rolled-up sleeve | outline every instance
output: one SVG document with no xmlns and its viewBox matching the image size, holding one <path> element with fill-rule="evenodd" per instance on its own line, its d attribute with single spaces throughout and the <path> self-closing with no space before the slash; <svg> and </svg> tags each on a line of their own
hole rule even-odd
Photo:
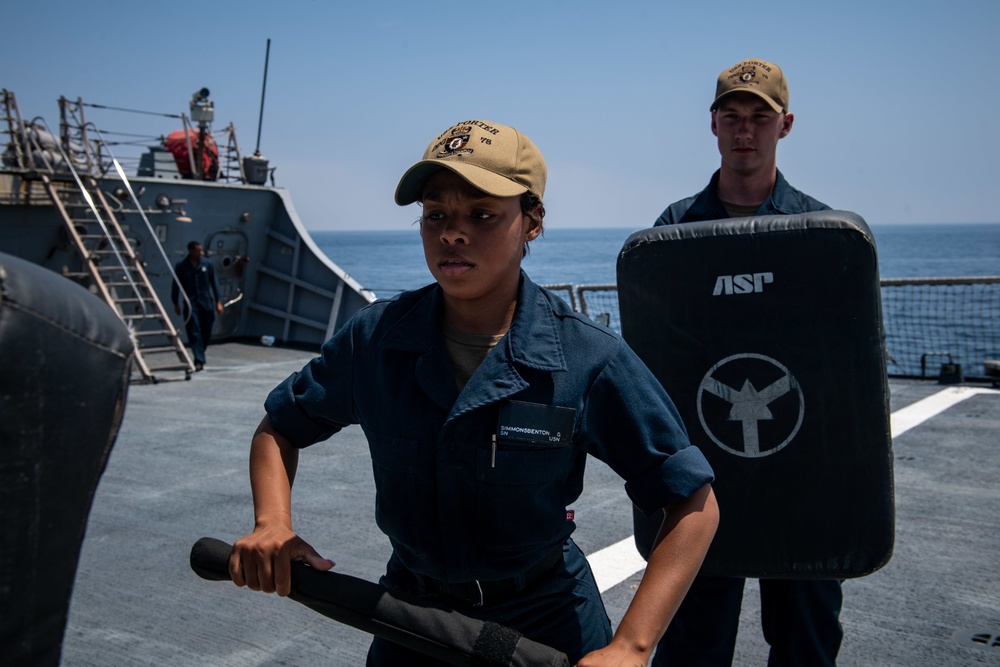
<svg viewBox="0 0 1000 667">
<path fill-rule="evenodd" d="M 626 481 L 625 489 L 634 504 L 648 515 L 676 500 L 689 497 L 700 488 L 714 479 L 712 468 L 700 450 L 691 444 L 681 419 L 672 401 L 657 379 L 623 341 L 620 347 L 594 381 L 585 400 L 581 429 L 590 453 L 605 462 Z"/>
<path fill-rule="evenodd" d="M 354 412 L 355 359 L 352 327 L 350 323 L 343 327 L 322 347 L 320 355 L 312 360 L 301 370 L 292 374 L 270 392 L 264 405 L 273 427 L 290 441 L 294 447 L 303 448 L 326 439 L 347 425 L 357 423 Z"/>
</svg>

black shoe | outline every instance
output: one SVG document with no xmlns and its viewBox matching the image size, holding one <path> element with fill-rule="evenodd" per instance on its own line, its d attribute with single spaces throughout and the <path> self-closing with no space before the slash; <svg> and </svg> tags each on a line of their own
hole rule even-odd
<svg viewBox="0 0 1000 667">
<path fill-rule="evenodd" d="M 196 372 L 204 370 L 204 364 L 200 362 L 195 362 L 195 370 Z"/>
</svg>

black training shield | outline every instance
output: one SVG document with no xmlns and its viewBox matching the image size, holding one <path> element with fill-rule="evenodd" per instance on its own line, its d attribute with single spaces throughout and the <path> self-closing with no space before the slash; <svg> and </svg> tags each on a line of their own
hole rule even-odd
<svg viewBox="0 0 1000 667">
<path fill-rule="evenodd" d="M 693 443 L 701 448 L 717 473 L 713 486 L 720 505 L 720 526 L 701 573 L 709 575 L 775 578 L 849 578 L 871 573 L 889 561 L 894 543 L 894 513 L 887 377 L 876 248 L 870 229 L 859 216 L 842 210 L 787 216 L 767 216 L 656 227 L 630 235 L 619 256 L 617 268 L 622 334 L 662 383 L 678 407 Z M 635 511 L 636 544 L 646 557 L 662 515 L 648 518 Z"/>
<path fill-rule="evenodd" d="M 566 654 L 526 638 L 515 631 L 495 623 L 474 619 L 442 607 L 431 607 L 419 602 L 404 599 L 380 585 L 339 573 L 314 570 L 303 563 L 293 562 L 290 598 L 330 618 L 414 650 L 450 665 L 478 667 L 569 667 Z M 194 543 L 190 557 L 191 568 L 203 579 L 229 581 L 228 564 L 232 546 L 219 540 L 205 537 Z"/>
</svg>

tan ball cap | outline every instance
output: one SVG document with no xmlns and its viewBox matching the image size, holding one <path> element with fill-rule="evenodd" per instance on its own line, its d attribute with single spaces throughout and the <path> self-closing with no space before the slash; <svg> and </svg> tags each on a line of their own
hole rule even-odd
<svg viewBox="0 0 1000 667">
<path fill-rule="evenodd" d="M 780 67 L 775 64 L 757 59 L 747 59 L 723 71 L 718 78 L 715 100 L 710 108 L 712 112 L 718 107 L 722 98 L 734 92 L 747 92 L 758 96 L 764 100 L 778 113 L 787 112 L 789 105 L 789 94 L 787 82 Z"/>
<path fill-rule="evenodd" d="M 395 193 L 395 202 L 400 205 L 407 205 L 421 199 L 424 186 L 431 175 L 442 167 L 451 170 L 476 188 L 492 196 L 504 197 L 515 196 L 530 192 L 541 198 L 544 192 L 547 171 L 543 156 L 535 144 L 515 128 L 480 120 L 469 120 L 456 124 L 435 138 L 428 147 L 422 159 L 407 170 L 400 180 Z"/>
</svg>

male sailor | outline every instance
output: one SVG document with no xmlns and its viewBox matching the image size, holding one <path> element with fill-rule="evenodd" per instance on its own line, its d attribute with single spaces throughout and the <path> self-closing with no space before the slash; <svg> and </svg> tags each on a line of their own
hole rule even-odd
<svg viewBox="0 0 1000 667">
<path fill-rule="evenodd" d="M 196 371 L 202 371 L 206 362 L 206 349 L 209 344 L 216 313 L 221 315 L 224 309 L 221 300 L 221 289 L 217 279 L 213 263 L 204 258 L 204 249 L 198 241 L 192 241 L 187 244 L 188 255 L 174 266 L 175 273 L 190 303 L 190 309 L 185 302 L 182 312 L 177 281 L 171 284 L 171 299 L 174 306 L 175 313 L 184 317 L 188 343 L 192 350 Z"/>
<path fill-rule="evenodd" d="M 777 143 L 791 132 L 794 116 L 789 110 L 788 83 L 779 65 L 752 57 L 723 70 L 718 77 L 714 100 L 710 107 L 712 133 L 716 136 L 722 164 L 703 191 L 667 206 L 654 225 L 677 224 L 744 216 L 795 214 L 831 208 L 791 186 L 776 167 Z M 760 580 L 762 633 L 770 646 L 768 667 L 832 667 L 836 661 L 843 633 L 839 618 L 842 602 L 840 580 L 764 580 Z M 732 577 L 699 576 L 660 643 L 652 664 L 656 666 L 719 667 L 732 665 L 745 579 Z"/>
</svg>

